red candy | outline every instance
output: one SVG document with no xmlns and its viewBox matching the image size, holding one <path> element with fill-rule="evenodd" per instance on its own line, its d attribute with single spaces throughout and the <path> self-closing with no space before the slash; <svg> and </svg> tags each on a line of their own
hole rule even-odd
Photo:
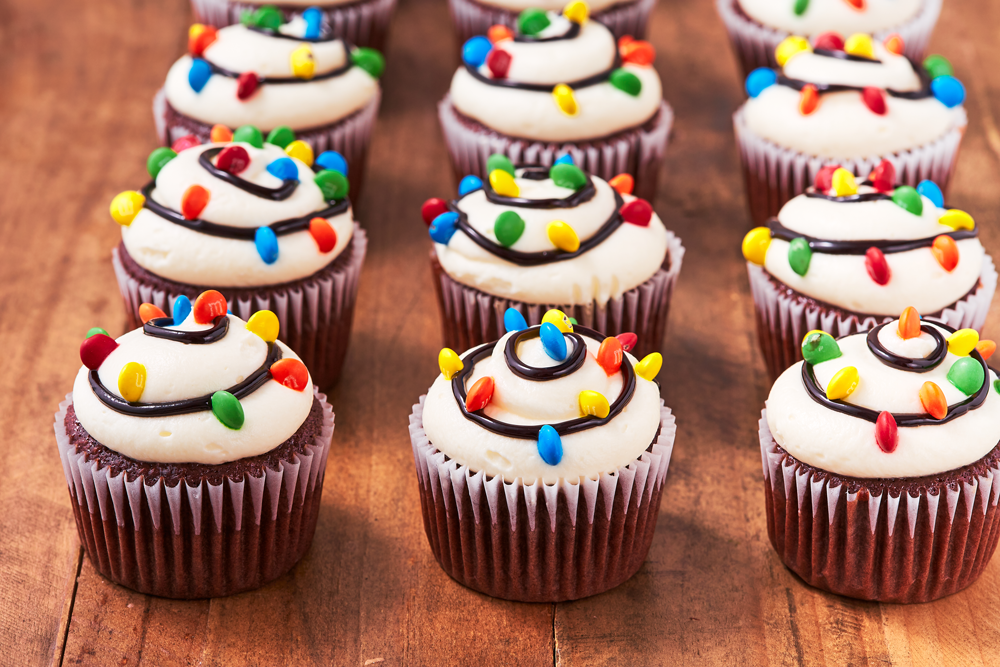
<svg viewBox="0 0 1000 667">
<path fill-rule="evenodd" d="M 598 363 L 609 376 L 619 371 L 624 355 L 622 342 L 614 337 L 607 337 L 601 344 L 596 357 Z"/>
<path fill-rule="evenodd" d="M 876 442 L 882 451 L 886 453 L 892 453 L 897 448 L 898 442 L 898 434 L 896 421 L 890 412 L 884 411 L 878 415 L 875 427 L 875 434 Z"/>
<path fill-rule="evenodd" d="M 814 184 L 815 189 L 819 192 L 828 192 L 832 187 L 832 176 L 835 171 L 841 167 L 838 165 L 828 165 L 821 168 L 815 177 Z"/>
<path fill-rule="evenodd" d="M 233 145 L 225 148 L 219 153 L 216 163 L 216 167 L 231 174 L 239 174 L 249 166 L 250 158 L 245 148 L 241 146 Z"/>
<path fill-rule="evenodd" d="M 490 402 L 494 389 L 494 381 L 492 377 L 486 376 L 477 381 L 469 390 L 466 399 L 466 410 L 469 412 L 474 412 L 485 408 Z"/>
<path fill-rule="evenodd" d="M 890 52 L 899 55 L 903 53 L 904 49 L 904 41 L 901 36 L 895 33 L 891 33 L 883 42 L 885 48 Z"/>
<path fill-rule="evenodd" d="M 316 242 L 321 253 L 325 253 L 330 251 L 337 245 L 337 236 L 336 232 L 326 219 L 321 217 L 316 217 L 310 220 L 309 227 L 309 231 Z"/>
<path fill-rule="evenodd" d="M 494 48 L 488 54 L 486 58 L 486 64 L 494 78 L 501 79 L 506 78 L 512 59 L 511 55 L 507 52 L 498 48 Z"/>
<path fill-rule="evenodd" d="M 200 139 L 194 135 L 186 135 L 179 138 L 171 144 L 171 148 L 174 152 L 179 153 L 187 149 L 201 145 Z"/>
<path fill-rule="evenodd" d="M 182 197 L 181 207 L 181 211 L 185 219 L 192 220 L 197 219 L 208 203 L 210 198 L 210 192 L 200 185 L 192 185 L 187 189 Z"/>
<path fill-rule="evenodd" d="M 891 273 L 883 252 L 879 249 L 875 247 L 870 247 L 865 254 L 865 266 L 868 274 L 876 284 L 884 286 L 890 281 Z"/>
<path fill-rule="evenodd" d="M 139 310 L 140 319 L 144 324 L 152 319 L 166 317 L 165 312 L 161 309 L 153 304 L 149 303 L 144 303 L 140 305 Z"/>
<path fill-rule="evenodd" d="M 243 72 L 237 79 L 237 97 L 241 100 L 246 100 L 256 91 L 259 85 L 259 77 L 253 72 Z"/>
<path fill-rule="evenodd" d="M 192 56 L 201 56 L 207 47 L 217 40 L 217 31 L 215 27 L 207 26 L 202 26 L 200 30 L 196 31 L 194 35 L 189 35 L 188 47 L 189 51 Z"/>
<path fill-rule="evenodd" d="M 859 11 L 864 11 L 866 8 L 866 0 L 844 0 L 847 4 L 851 6 L 855 9 Z"/>
<path fill-rule="evenodd" d="M 896 176 L 896 171 L 893 163 L 888 160 L 884 160 L 872 170 L 868 177 L 874 187 L 878 192 L 885 193 L 891 192 L 895 188 Z"/>
<path fill-rule="evenodd" d="M 642 199 L 635 199 L 627 203 L 619 210 L 625 222 L 643 227 L 649 226 L 648 225 L 653 213 L 651 205 L 646 201 Z"/>
<path fill-rule="evenodd" d="M 291 389 L 298 391 L 304 391 L 308 385 L 309 381 L 308 371 L 305 366 L 300 360 L 292 358 L 284 358 L 271 365 L 270 370 L 272 378 L 280 384 Z"/>
<path fill-rule="evenodd" d="M 114 351 L 118 346 L 117 342 L 109 336 L 102 334 L 95 334 L 83 342 L 80 347 L 80 357 L 83 364 L 90 370 L 97 370 L 110 353 Z"/>
<path fill-rule="evenodd" d="M 843 51 L 845 46 L 843 37 L 839 33 L 832 31 L 822 33 L 816 37 L 814 44 L 814 49 L 822 49 L 836 51 Z"/>
<path fill-rule="evenodd" d="M 621 194 L 631 194 L 634 188 L 634 179 L 629 173 L 622 173 L 611 178 L 608 182 L 613 188 Z"/>
<path fill-rule="evenodd" d="M 815 111 L 819 104 L 819 95 L 817 87 L 813 84 L 806 84 L 800 92 L 799 109 L 801 115 L 809 115 Z"/>
<path fill-rule="evenodd" d="M 616 337 L 621 344 L 623 351 L 628 352 L 634 349 L 637 343 L 637 338 L 636 334 L 630 332 L 626 332 L 617 335 Z"/>
<path fill-rule="evenodd" d="M 439 198 L 430 198 L 424 202 L 421 208 L 421 216 L 425 224 L 429 226 L 437 216 L 448 211 L 448 207 L 446 202 Z"/>
<path fill-rule="evenodd" d="M 880 89 L 872 86 L 865 86 L 862 91 L 862 98 L 866 106 L 874 113 L 878 115 L 885 115 L 887 109 L 884 94 Z"/>
<path fill-rule="evenodd" d="M 192 310 L 196 324 L 211 324 L 216 317 L 225 316 L 227 313 L 227 303 L 225 297 L 219 292 L 215 290 L 207 290 L 198 296 L 194 302 Z"/>
<path fill-rule="evenodd" d="M 501 41 L 513 39 L 513 32 L 506 26 L 501 24 L 497 24 L 490 27 L 487 32 L 487 37 L 491 43 L 495 44 Z"/>
<path fill-rule="evenodd" d="M 959 259 L 959 252 L 956 243 L 950 236 L 944 235 L 940 235 L 934 239 L 932 246 L 932 252 L 939 263 L 946 271 L 951 272 L 957 266 Z"/>
<path fill-rule="evenodd" d="M 655 49 L 649 42 L 642 40 L 636 40 L 630 36 L 625 36 L 621 37 L 618 43 L 619 50 L 623 63 L 630 63 L 643 66 L 648 66 L 652 64 L 655 59 Z"/>
</svg>

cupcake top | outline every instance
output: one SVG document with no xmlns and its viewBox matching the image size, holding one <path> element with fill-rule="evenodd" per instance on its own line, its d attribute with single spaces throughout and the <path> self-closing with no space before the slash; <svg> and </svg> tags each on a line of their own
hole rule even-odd
<svg viewBox="0 0 1000 667">
<path fill-rule="evenodd" d="M 871 33 L 893 28 L 913 18 L 920 10 L 924 0 L 737 0 L 740 7 L 746 15 L 761 24 L 795 34 L 810 36 L 824 31 L 831 30 L 849 34 L 858 32 Z"/>
<path fill-rule="evenodd" d="M 359 0 L 282 0 L 281 5 L 285 7 L 299 8 L 322 7 L 327 7 L 355 3 Z M 271 0 L 241 0 L 242 4 L 259 6 L 274 7 L 274 5 L 270 4 Z M 252 15 L 243 19 L 245 23 Z"/>
<path fill-rule="evenodd" d="M 825 471 L 856 478 L 909 478 L 940 474 L 976 462 L 995 448 L 1000 440 L 1000 400 L 995 373 L 985 363 L 996 347 L 992 341 L 980 341 L 975 329 L 954 330 L 938 323 L 922 322 L 916 310 L 908 307 L 899 319 L 878 326 L 867 332 L 835 340 L 825 332 L 808 332 L 802 343 L 803 360 L 786 370 L 775 383 L 766 402 L 767 423 L 776 443 L 798 460 Z"/>
<path fill-rule="evenodd" d="M 375 49 L 354 47 L 333 35 L 319 8 L 309 8 L 286 23 L 281 12 L 272 6 L 266 6 L 246 14 L 246 24 L 217 29 L 197 23 L 189 30 L 189 53 L 170 67 L 164 87 L 167 101 L 178 112 L 209 125 L 220 124 L 232 127 L 254 125 L 267 131 L 282 125 L 301 130 L 324 126 L 343 119 L 364 107 L 379 94 L 378 78 L 384 69 L 384 59 Z"/>
<path fill-rule="evenodd" d="M 629 195 L 633 181 L 626 173 L 607 182 L 574 166 L 569 155 L 562 156 L 551 168 L 536 165 L 515 167 L 507 157 L 497 154 L 488 158 L 489 177 L 486 182 L 469 175 L 460 183 L 459 198 L 449 203 L 436 198 L 425 202 L 422 212 L 443 269 L 457 281 L 493 295 L 531 303 L 564 304 L 605 303 L 651 278 L 663 264 L 667 253 L 668 232 L 647 201 Z"/>
<path fill-rule="evenodd" d="M 521 313 L 509 308 L 504 319 L 508 333 L 498 341 L 480 346 L 460 356 L 445 347 L 438 359 L 442 373 L 427 392 L 422 423 L 432 446 L 476 473 L 531 484 L 539 480 L 547 484 L 596 477 L 632 463 L 652 444 L 659 430 L 661 400 L 654 379 L 662 364 L 662 357 L 654 352 L 638 363 L 626 352 L 636 343 L 633 333 L 610 338 L 574 324 L 560 310 L 547 311 L 540 326 L 528 327 Z"/>
<path fill-rule="evenodd" d="M 967 296 L 978 284 L 986 257 L 973 218 L 963 211 L 945 208 L 940 189 L 932 181 L 922 181 L 916 189 L 909 186 L 894 187 L 896 176 L 892 163 L 885 160 L 872 172 L 869 179 L 858 185 L 850 172 L 834 165 L 823 168 L 807 191 L 789 201 L 766 227 L 755 228 L 744 237 L 743 252 L 748 261 L 762 266 L 770 275 L 801 294 L 834 306 L 862 315 L 891 316 L 910 304 L 926 313 L 936 313 Z"/>
<path fill-rule="evenodd" d="M 192 303 L 185 297 L 178 297 L 173 304 L 174 318 L 166 317 L 156 305 L 142 304 L 144 326 L 113 340 L 103 329 L 93 328 L 79 350 L 83 364 L 74 383 L 73 400 L 78 420 L 90 435 L 107 448 L 134 460 L 161 463 L 198 463 L 214 465 L 263 454 L 282 444 L 300 428 L 310 411 L 314 399 L 309 372 L 295 354 L 277 339 L 279 323 L 272 311 L 257 311 L 246 323 L 227 312 L 227 303 L 221 293 L 207 290 Z"/>
<path fill-rule="evenodd" d="M 518 12 L 529 9 L 534 8 L 546 11 L 561 11 L 565 5 L 565 0 L 476 0 L 481 4 L 504 9 L 511 11 Z M 614 5 L 621 3 L 621 0 L 588 0 L 587 3 L 589 10 L 597 12 L 608 8 Z"/>
<path fill-rule="evenodd" d="M 350 243 L 355 225 L 349 200 L 346 162 L 339 153 L 328 151 L 314 159 L 309 145 L 297 140 L 287 127 L 273 131 L 265 142 L 259 130 L 246 126 L 232 134 L 224 128 L 215 128 L 212 135 L 224 141 L 198 146 L 179 140 L 172 149 L 159 147 L 150 156 L 146 166 L 154 180 L 139 191 L 120 192 L 111 203 L 111 215 L 122 227 L 122 241 L 130 256 L 143 268 L 163 278 L 187 284 L 221 287 L 250 287 L 279 284 L 308 277 L 330 264 Z"/>
<path fill-rule="evenodd" d="M 466 42 L 462 49 L 463 63 L 453 78 L 450 91 L 451 101 L 460 113 L 506 135 L 541 141 L 575 141 L 599 138 L 642 125 L 656 114 L 662 102 L 661 83 L 652 66 L 654 54 L 651 44 L 624 36 L 617 47 L 612 33 L 602 24 L 587 18 L 587 5 L 582 2 L 572 2 L 562 14 L 535 9 L 524 10 L 518 18 L 516 34 L 504 26 L 492 26 L 488 36 L 476 36 Z"/>
<path fill-rule="evenodd" d="M 827 32 L 816 37 L 812 43 L 801 37 L 789 37 L 777 46 L 776 55 L 781 71 L 761 67 L 747 75 L 746 88 L 750 98 L 743 107 L 744 121 L 751 132 L 785 148 L 816 156 L 845 159 L 888 154 L 930 143 L 964 122 L 964 87 L 954 76 L 950 63 L 941 56 L 929 56 L 922 69 L 902 55 L 902 39 L 893 34 L 880 44 L 865 34 L 854 34 L 845 40 L 837 33 Z"/>
</svg>

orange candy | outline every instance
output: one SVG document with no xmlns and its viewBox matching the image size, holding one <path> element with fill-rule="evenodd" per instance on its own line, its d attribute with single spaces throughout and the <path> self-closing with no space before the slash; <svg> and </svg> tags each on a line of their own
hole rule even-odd
<svg viewBox="0 0 1000 667">
<path fill-rule="evenodd" d="M 941 419 L 945 417 L 948 410 L 948 406 L 943 393 L 939 386 L 933 382 L 928 381 L 924 383 L 919 391 L 919 396 L 921 404 L 925 412 L 936 419 Z"/>
<path fill-rule="evenodd" d="M 618 43 L 619 50 L 623 63 L 629 63 L 642 66 L 651 66 L 655 59 L 655 49 L 649 42 L 642 40 L 636 40 L 630 36 L 623 36 Z"/>
<path fill-rule="evenodd" d="M 474 412 L 485 408 L 490 402 L 494 389 L 494 381 L 492 377 L 486 376 L 477 381 L 469 390 L 466 399 L 466 410 L 469 412 Z"/>
<path fill-rule="evenodd" d="M 622 361 L 624 352 L 622 344 L 616 337 L 607 337 L 601 344 L 596 357 L 598 363 L 609 376 L 619 371 Z"/>
<path fill-rule="evenodd" d="M 917 337 L 921 334 L 920 316 L 917 310 L 912 306 L 906 308 L 902 313 L 899 319 L 898 330 L 899 336 L 905 340 Z"/>
<path fill-rule="evenodd" d="M 144 303 L 140 305 L 139 310 L 140 319 L 144 324 L 152 319 L 167 317 L 163 310 L 151 303 Z"/>
<path fill-rule="evenodd" d="M 192 185 L 183 193 L 181 204 L 181 211 L 185 219 L 192 220 L 197 219 L 208 203 L 210 199 L 210 194 L 208 190 L 199 185 Z"/>
<path fill-rule="evenodd" d="M 934 239 L 932 247 L 932 252 L 939 263 L 946 271 L 951 272 L 957 266 L 959 259 L 959 252 L 956 243 L 950 236 L 940 235 Z"/>
<path fill-rule="evenodd" d="M 621 194 L 631 194 L 634 188 L 634 179 L 629 173 L 622 173 L 615 176 L 608 181 L 609 185 Z"/>
<path fill-rule="evenodd" d="M 225 316 L 227 313 L 227 303 L 225 297 L 219 292 L 215 290 L 207 290 L 198 296 L 193 305 L 193 312 L 196 324 L 210 324 L 216 317 Z"/>
<path fill-rule="evenodd" d="M 866 7 L 866 0 L 845 0 L 846 3 L 855 9 L 859 11 L 865 11 Z"/>
<path fill-rule="evenodd" d="M 271 377 L 280 384 L 284 386 L 300 392 L 305 390 L 309 383 L 309 379 L 308 372 L 304 364 L 300 360 L 292 358 L 284 358 L 274 363 L 270 368 Z"/>
<path fill-rule="evenodd" d="M 214 143 L 227 143 L 232 141 L 233 137 L 233 132 L 226 126 L 221 124 L 217 124 L 212 127 L 210 134 L 210 140 Z"/>
<path fill-rule="evenodd" d="M 988 360 L 993 355 L 996 350 L 996 342 L 989 340 L 980 340 L 975 349 L 980 353 L 984 360 Z"/>
<path fill-rule="evenodd" d="M 337 243 L 337 236 L 336 232 L 326 219 L 321 217 L 316 217 L 310 220 L 309 227 L 309 232 L 316 242 L 321 253 L 326 253 L 333 249 Z"/>
<path fill-rule="evenodd" d="M 799 110 L 802 115 L 809 115 L 817 109 L 819 104 L 819 95 L 817 87 L 813 84 L 806 84 L 800 92 Z"/>
<path fill-rule="evenodd" d="M 904 50 L 904 42 L 901 36 L 895 33 L 891 33 L 884 41 L 883 44 L 886 49 L 887 50 L 892 53 L 898 55 L 902 54 Z"/>
<path fill-rule="evenodd" d="M 513 39 L 513 33 L 506 25 L 497 24 L 490 27 L 487 32 L 487 37 L 491 43 L 495 44 L 501 41 Z"/>
<path fill-rule="evenodd" d="M 190 27 L 188 45 L 189 53 L 193 56 L 201 56 L 207 47 L 217 40 L 217 31 L 215 27 L 199 24 L 195 24 Z"/>
</svg>

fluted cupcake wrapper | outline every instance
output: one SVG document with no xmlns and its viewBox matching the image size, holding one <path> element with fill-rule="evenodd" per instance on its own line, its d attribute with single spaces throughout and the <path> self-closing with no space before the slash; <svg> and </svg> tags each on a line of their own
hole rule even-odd
<svg viewBox="0 0 1000 667">
<path fill-rule="evenodd" d="M 346 4 L 319 7 L 329 25 L 333 35 L 344 39 L 353 45 L 380 49 L 384 47 L 387 32 L 396 0 L 360 0 Z M 196 20 L 219 28 L 234 24 L 239 24 L 243 11 L 253 11 L 260 8 L 261 4 L 224 0 L 191 0 L 191 4 Z M 287 19 L 293 15 L 301 14 L 307 5 L 283 5 L 279 2 L 273 4 L 281 10 Z"/>
<path fill-rule="evenodd" d="M 813 330 L 822 330 L 836 338 L 867 331 L 879 324 L 897 319 L 900 315 L 879 317 L 855 313 L 826 304 L 819 304 L 798 293 L 790 294 L 783 284 L 779 285 L 761 266 L 747 262 L 751 293 L 754 301 L 756 326 L 760 348 L 772 380 L 776 379 L 783 371 L 801 359 L 801 344 L 806 333 Z M 985 255 L 979 286 L 965 297 L 936 313 L 922 315 L 924 319 L 941 322 L 957 329 L 971 328 L 981 332 L 996 289 L 998 276 L 992 257 Z"/>
<path fill-rule="evenodd" d="M 759 437 L 763 467 L 768 535 L 774 548 L 786 566 L 811 586 L 849 597 L 886 602 L 913 603 L 931 601 L 962 590 L 976 581 L 994 553 L 1000 533 L 1000 513 L 996 510 L 1000 491 L 1000 468 L 990 464 L 984 474 L 965 479 L 943 473 L 937 483 L 922 485 L 916 490 L 903 479 L 897 494 L 878 484 L 887 480 L 861 480 L 854 491 L 830 476 L 802 466 L 776 444 L 768 428 L 765 409 L 759 424 Z"/>
<path fill-rule="evenodd" d="M 513 29 L 516 25 L 519 12 L 512 11 L 470 0 L 448 0 L 452 18 L 461 44 L 475 35 L 485 35 L 491 26 L 497 24 L 505 25 Z M 648 20 L 657 0 L 627 0 L 600 11 L 594 12 L 591 18 L 602 23 L 612 32 L 616 39 L 626 35 L 640 39 L 646 36 Z"/>
<path fill-rule="evenodd" d="M 566 153 L 571 155 L 576 166 L 607 181 L 620 173 L 629 173 L 635 178 L 634 194 L 651 202 L 655 197 L 660 166 L 664 157 L 673 120 L 673 111 L 665 101 L 661 103 L 659 111 L 651 120 L 639 127 L 630 129 L 599 139 L 570 142 L 547 142 L 511 137 L 497 132 L 473 120 L 459 115 L 448 93 L 438 105 L 439 118 L 457 181 L 469 174 L 486 179 L 486 162 L 491 154 L 500 153 L 509 157 L 514 164 L 538 164 L 550 167 L 561 154 Z"/>
<path fill-rule="evenodd" d="M 957 125 L 935 141 L 907 150 L 886 155 L 840 160 L 810 155 L 782 147 L 755 134 L 747 127 L 742 107 L 733 115 L 734 127 L 744 174 L 748 204 L 754 225 L 764 225 L 769 218 L 777 215 L 783 205 L 811 185 L 820 169 L 827 164 L 837 164 L 863 179 L 884 159 L 890 160 L 896 169 L 897 183 L 915 186 L 922 180 L 929 179 L 937 184 L 946 192 L 968 119 L 963 111 Z"/>
<path fill-rule="evenodd" d="M 445 346 L 460 352 L 499 339 L 505 334 L 504 314 L 510 306 L 520 311 L 530 326 L 538 325 L 547 310 L 557 307 L 582 325 L 610 336 L 627 332 L 636 333 L 638 340 L 634 355 L 640 358 L 646 354 L 660 350 L 665 336 L 670 305 L 684 255 L 684 249 L 679 238 L 668 231 L 668 251 L 666 264 L 644 283 L 603 304 L 596 301 L 581 305 L 549 304 L 533 304 L 491 295 L 453 280 L 443 269 L 434 250 L 429 253 L 441 318 Z"/>
<path fill-rule="evenodd" d="M 464 585 L 493 597 L 532 602 L 552 602 L 578 599 L 606 591 L 628 580 L 642 565 L 650 548 L 677 427 L 670 410 L 661 404 L 660 430 L 647 451 L 628 465 L 594 479 L 582 478 L 577 482 L 561 481 L 557 484 L 506 482 L 500 477 L 488 478 L 446 457 L 430 443 L 422 425 L 424 396 L 411 413 L 409 430 L 417 472 L 425 532 L 436 559 L 447 574 Z"/>
<path fill-rule="evenodd" d="M 716 0 L 716 7 L 729 35 L 731 45 L 745 76 L 758 67 L 778 68 L 775 56 L 775 49 L 781 41 L 790 36 L 788 32 L 762 25 L 746 15 L 738 5 L 738 0 Z M 895 27 L 874 33 L 873 38 L 881 42 L 892 33 L 900 34 L 904 42 L 904 55 L 919 64 L 926 54 L 929 42 L 941 10 L 942 0 L 924 0 L 923 6 L 913 18 Z"/>
<path fill-rule="evenodd" d="M 278 286 L 263 286 L 256 288 L 216 288 L 225 296 L 232 312 L 245 321 L 259 310 L 272 310 L 278 318 L 280 326 L 279 339 L 295 351 L 309 370 L 314 383 L 321 388 L 330 387 L 339 377 L 348 348 L 360 275 L 367 248 L 367 237 L 363 229 L 355 223 L 351 245 L 345 249 L 346 257 L 335 259 L 331 266 L 308 278 Z M 178 289 L 165 290 L 147 281 L 144 276 L 131 273 L 121 260 L 118 247 L 112 251 L 112 263 L 123 299 L 130 329 L 141 326 L 140 307 L 142 303 L 152 303 L 171 316 L 174 299 L 183 294 L 193 302 L 204 288 L 166 281 Z"/>
<path fill-rule="evenodd" d="M 316 525 L 329 448 L 334 428 L 334 415 L 324 395 L 316 392 L 323 409 L 323 430 L 305 452 L 279 462 L 275 469 L 265 467 L 265 474 L 259 478 L 246 474 L 238 482 L 228 477 L 216 485 L 202 477 L 167 486 L 163 480 L 129 479 L 125 472 L 109 475 L 109 469 L 75 451 L 64 424 L 72 393 L 60 404 L 53 427 L 82 545 L 95 568 L 109 580 L 140 592 L 171 598 L 199 598 L 223 596 L 259 587 L 289 571 L 310 547 Z"/>
</svg>

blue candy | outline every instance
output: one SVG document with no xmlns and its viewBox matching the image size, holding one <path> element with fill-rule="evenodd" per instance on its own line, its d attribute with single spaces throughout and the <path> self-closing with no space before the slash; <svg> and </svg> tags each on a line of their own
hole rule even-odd
<svg viewBox="0 0 1000 667">
<path fill-rule="evenodd" d="M 269 163 L 266 168 L 267 172 L 283 181 L 288 180 L 298 180 L 298 168 L 294 161 L 288 157 L 283 157 L 275 160 Z"/>
<path fill-rule="evenodd" d="M 493 45 L 487 37 L 480 35 L 471 38 L 465 42 L 462 48 L 462 57 L 464 62 L 471 67 L 477 68 L 483 65 Z"/>
<path fill-rule="evenodd" d="M 179 295 L 174 301 L 172 306 L 173 324 L 178 325 L 182 323 L 190 314 L 192 310 L 192 305 L 188 297 L 184 295 Z"/>
<path fill-rule="evenodd" d="M 560 436 L 552 426 L 548 425 L 543 425 L 539 430 L 537 446 L 539 454 L 545 463 L 554 466 L 559 464 L 563 455 L 563 449 Z"/>
<path fill-rule="evenodd" d="M 457 229 L 458 214 L 450 211 L 438 215 L 432 222 L 429 228 L 429 233 L 431 237 L 435 242 L 447 245 Z"/>
<path fill-rule="evenodd" d="M 301 14 L 306 24 L 304 35 L 305 39 L 318 39 L 321 34 L 322 12 L 318 7 L 309 7 Z"/>
<path fill-rule="evenodd" d="M 315 160 L 315 164 L 323 169 L 336 171 L 348 177 L 348 165 L 346 160 L 343 155 L 335 151 L 323 151 Z"/>
<path fill-rule="evenodd" d="M 198 58 L 194 58 L 192 62 L 188 77 L 189 84 L 194 91 L 200 93 L 207 83 L 212 74 L 212 68 L 206 60 Z"/>
<path fill-rule="evenodd" d="M 544 351 L 550 358 L 560 362 L 565 360 L 568 353 L 565 338 L 562 332 L 554 325 L 548 322 L 544 322 L 540 328 L 540 336 Z"/>
<path fill-rule="evenodd" d="M 522 314 L 516 309 L 511 307 L 506 310 L 504 316 L 504 326 L 507 333 L 521 331 L 528 328 L 526 321 Z"/>
<path fill-rule="evenodd" d="M 267 264 L 273 264 L 278 258 L 279 253 L 277 237 L 275 233 L 270 227 L 265 226 L 257 229 L 255 236 L 255 242 L 256 248 L 262 260 Z"/>
<path fill-rule="evenodd" d="M 460 196 L 464 196 L 469 193 L 483 188 L 483 184 L 481 179 L 473 175 L 467 175 L 460 182 L 458 190 Z"/>
<path fill-rule="evenodd" d="M 574 159 L 569 153 L 565 153 L 557 158 L 553 164 L 564 164 L 575 165 Z"/>
<path fill-rule="evenodd" d="M 944 204 L 943 193 L 937 184 L 929 180 L 923 180 L 918 185 L 916 189 L 919 194 L 929 199 L 937 208 L 944 208 Z"/>
<path fill-rule="evenodd" d="M 777 74 L 773 69 L 767 68 L 757 68 L 748 75 L 745 82 L 745 90 L 749 96 L 755 98 L 765 89 L 776 83 L 777 79 Z"/>
<path fill-rule="evenodd" d="M 956 107 L 964 102 L 966 96 L 966 92 L 962 83 L 955 77 L 948 75 L 942 75 L 933 79 L 930 84 L 932 93 L 941 103 L 950 108 Z"/>
</svg>

